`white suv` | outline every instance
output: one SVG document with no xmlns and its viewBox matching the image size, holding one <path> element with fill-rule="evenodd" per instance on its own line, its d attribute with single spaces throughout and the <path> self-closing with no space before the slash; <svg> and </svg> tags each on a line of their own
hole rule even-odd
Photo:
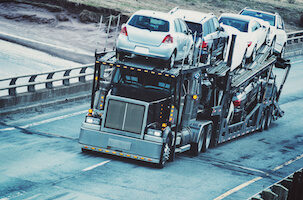
<svg viewBox="0 0 303 200">
<path fill-rule="evenodd" d="M 268 40 L 269 44 L 271 44 L 273 48 L 273 53 L 277 54 L 281 57 L 283 57 L 285 52 L 285 47 L 287 40 L 287 35 L 285 31 L 284 21 L 278 13 L 273 13 L 256 10 L 254 10 L 249 8 L 245 8 L 239 12 L 240 15 L 245 15 L 261 19 L 270 23 L 270 32 L 269 30 Z"/>
</svg>

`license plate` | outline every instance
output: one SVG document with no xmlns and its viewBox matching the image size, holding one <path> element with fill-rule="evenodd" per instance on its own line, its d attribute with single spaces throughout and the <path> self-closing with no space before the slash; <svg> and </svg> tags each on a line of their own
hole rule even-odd
<svg viewBox="0 0 303 200">
<path fill-rule="evenodd" d="M 135 52 L 142 54 L 149 54 L 149 49 L 144 47 L 136 46 L 135 48 Z"/>
</svg>

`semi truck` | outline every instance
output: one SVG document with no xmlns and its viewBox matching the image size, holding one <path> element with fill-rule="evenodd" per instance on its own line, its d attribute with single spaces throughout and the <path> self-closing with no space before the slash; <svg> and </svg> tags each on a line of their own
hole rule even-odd
<svg viewBox="0 0 303 200">
<path fill-rule="evenodd" d="M 284 113 L 279 106 L 279 98 L 291 66 L 288 61 L 270 54 L 271 47 L 266 44 L 258 51 L 258 55 L 254 62 L 247 65 L 240 70 L 230 71 L 233 50 L 236 36 L 232 35 L 231 43 L 227 62 L 219 61 L 212 65 L 195 62 L 191 64 L 178 64 L 173 68 L 169 69 L 162 67 L 161 62 L 156 64 L 146 62 L 145 58 L 139 59 L 126 59 L 122 61 L 118 61 L 115 56 L 115 52 L 104 52 L 95 54 L 95 63 L 91 99 L 91 106 L 81 127 L 79 141 L 83 152 L 92 151 L 153 163 L 159 168 L 163 168 L 168 161 L 173 161 L 176 154 L 188 151 L 195 156 L 211 147 L 215 147 L 220 144 L 253 132 L 269 128 L 272 121 L 282 117 Z M 279 87 L 273 70 L 274 66 L 285 70 L 284 76 Z"/>
</svg>

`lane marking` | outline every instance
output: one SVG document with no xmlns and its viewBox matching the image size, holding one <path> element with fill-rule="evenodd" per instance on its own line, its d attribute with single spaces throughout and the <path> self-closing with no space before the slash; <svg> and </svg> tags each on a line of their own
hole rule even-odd
<svg viewBox="0 0 303 200">
<path fill-rule="evenodd" d="M 297 157 L 286 162 L 281 165 L 278 166 L 273 169 L 272 171 L 276 171 L 288 165 L 289 165 L 294 162 L 298 160 L 303 158 L 303 154 L 302 154 L 298 156 Z"/>
<path fill-rule="evenodd" d="M 41 196 L 41 194 L 39 193 L 37 194 L 32 196 L 25 199 L 23 200 L 31 200 L 36 198 L 37 197 Z"/>
<path fill-rule="evenodd" d="M 298 60 L 300 61 L 296 61 L 289 63 L 291 64 L 295 64 L 303 62 L 303 60 Z"/>
<path fill-rule="evenodd" d="M 104 161 L 95 165 L 88 167 L 82 170 L 83 172 L 91 170 L 95 168 L 106 164 L 110 162 L 112 160 L 106 160 L 108 161 Z"/>
<path fill-rule="evenodd" d="M 87 110 L 83 110 L 85 111 L 81 111 L 69 114 L 56 117 L 44 120 L 29 124 L 18 127 L 24 129 L 34 126 L 37 126 L 43 124 L 48 123 L 59 120 L 78 115 L 83 114 L 87 112 Z M 14 127 L 9 127 L 9 128 L 0 129 L 0 131 L 9 131 L 17 129 Z"/>
<path fill-rule="evenodd" d="M 228 196 L 246 187 L 251 184 L 260 180 L 264 178 L 262 177 L 257 177 L 253 179 L 244 183 L 228 191 L 213 200 L 219 200 L 223 199 Z M 273 172 L 278 170 L 298 160 L 303 158 L 303 153 L 295 158 L 288 161 L 287 161 L 281 165 L 280 165 L 276 167 L 272 170 Z"/>
<path fill-rule="evenodd" d="M 253 179 L 251 179 L 251 180 L 244 183 L 230 190 L 216 198 L 213 200 L 220 200 L 240 190 L 255 182 L 256 182 L 262 179 L 262 177 L 257 177 Z"/>
</svg>

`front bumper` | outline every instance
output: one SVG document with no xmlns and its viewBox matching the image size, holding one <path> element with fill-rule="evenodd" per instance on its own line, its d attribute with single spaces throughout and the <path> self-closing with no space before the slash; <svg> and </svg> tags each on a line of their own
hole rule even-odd
<svg viewBox="0 0 303 200">
<path fill-rule="evenodd" d="M 96 130 L 89 129 L 82 126 L 80 131 L 79 142 L 84 150 L 85 149 L 123 157 L 154 163 L 159 163 L 163 144 L 155 142 L 134 138 L 129 137 L 121 135 L 113 134 Z"/>
</svg>

